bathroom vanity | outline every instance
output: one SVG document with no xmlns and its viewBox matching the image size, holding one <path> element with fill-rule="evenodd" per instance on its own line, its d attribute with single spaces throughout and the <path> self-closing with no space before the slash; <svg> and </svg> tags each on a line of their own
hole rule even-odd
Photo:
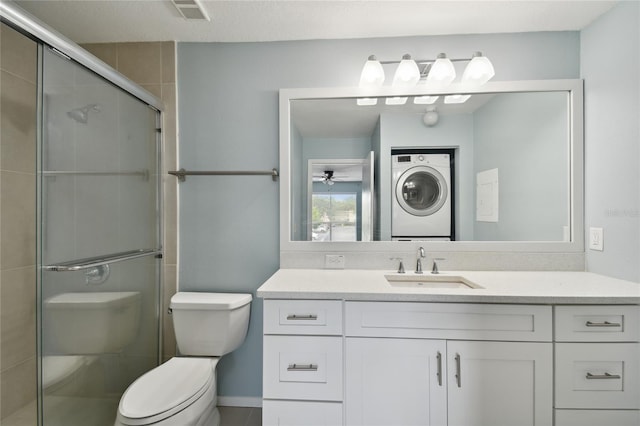
<svg viewBox="0 0 640 426">
<path fill-rule="evenodd" d="M 372 270 L 325 270 L 281 269 L 257 290 L 264 300 L 263 425 L 351 425 L 535 425 L 628 426 L 640 424 L 640 353 L 639 349 L 640 285 L 584 272 L 450 272 L 439 275 L 395 274 Z"/>
</svg>

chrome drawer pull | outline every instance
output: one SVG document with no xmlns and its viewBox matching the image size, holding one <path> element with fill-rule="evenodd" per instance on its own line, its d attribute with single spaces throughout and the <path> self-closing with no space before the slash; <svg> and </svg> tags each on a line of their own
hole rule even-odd
<svg viewBox="0 0 640 426">
<path fill-rule="evenodd" d="M 297 364 L 293 363 L 295 364 L 289 364 L 287 371 L 317 371 L 318 369 L 318 365 L 316 364 Z"/>
<path fill-rule="evenodd" d="M 600 375 L 595 375 L 588 372 L 586 374 L 586 379 L 592 380 L 613 379 L 621 379 L 621 376 L 616 374 L 616 375 L 608 373 L 605 372 L 604 374 Z"/>
<path fill-rule="evenodd" d="M 589 321 L 587 321 L 585 325 L 588 327 L 621 327 L 621 323 L 612 323 L 608 321 L 605 321 L 600 323 Z"/>
<path fill-rule="evenodd" d="M 301 315 L 291 314 L 293 315 L 288 315 L 286 319 L 288 320 L 295 321 L 304 321 L 309 320 L 314 321 L 318 319 L 318 316 L 313 314 L 305 315 Z"/>
</svg>

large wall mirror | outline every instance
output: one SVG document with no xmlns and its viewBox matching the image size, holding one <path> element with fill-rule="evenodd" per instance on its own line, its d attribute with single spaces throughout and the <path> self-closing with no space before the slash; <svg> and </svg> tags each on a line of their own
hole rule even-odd
<svg viewBox="0 0 640 426">
<path fill-rule="evenodd" d="M 373 92 L 355 88 L 285 89 L 280 93 L 281 211 L 281 249 L 310 251 L 393 250 L 409 240 L 437 246 L 440 250 L 578 251 L 583 251 L 583 101 L 581 80 L 545 80 L 489 83 L 480 89 L 460 91 L 461 87 L 453 84 L 445 93 L 429 92 L 416 88 L 400 91 L 385 87 Z"/>
</svg>

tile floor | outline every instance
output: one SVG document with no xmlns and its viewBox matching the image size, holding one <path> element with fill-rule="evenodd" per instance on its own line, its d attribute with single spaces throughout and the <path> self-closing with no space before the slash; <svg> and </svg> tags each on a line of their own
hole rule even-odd
<svg viewBox="0 0 640 426">
<path fill-rule="evenodd" d="M 220 406 L 219 409 L 221 417 L 221 422 L 220 426 L 262 426 L 262 413 L 261 408 L 243 407 L 224 407 Z"/>
<path fill-rule="evenodd" d="M 262 422 L 261 419 L 262 417 L 261 408 L 243 407 L 221 407 L 219 409 L 221 417 L 221 422 L 220 426 L 261 426 Z M 2 426 L 36 426 L 35 405 L 35 401 L 12 415 L 4 419 L 0 422 Z M 71 423 L 64 423 L 70 419 L 61 419 L 62 423 L 55 423 L 68 425 Z M 79 423 L 71 422 L 77 424 L 94 424 L 93 422 L 87 423 Z M 112 426 L 112 419 L 107 423 Z M 86 408 L 95 409 L 96 406 Z M 92 414 L 88 416 L 96 419 Z M 87 420 L 86 416 L 81 422 Z M 89 409 L 88 414 L 93 411 Z M 99 416 L 102 417 L 109 417 L 107 416 Z"/>
</svg>

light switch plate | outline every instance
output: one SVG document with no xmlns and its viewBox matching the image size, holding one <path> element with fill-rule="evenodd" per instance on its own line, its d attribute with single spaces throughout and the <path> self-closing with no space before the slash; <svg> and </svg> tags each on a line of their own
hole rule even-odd
<svg viewBox="0 0 640 426">
<path fill-rule="evenodd" d="M 325 255 L 325 268 L 328 269 L 344 269 L 345 265 L 345 256 L 343 255 L 327 255 L 329 254 Z"/>
<path fill-rule="evenodd" d="M 592 250 L 603 251 L 603 228 L 599 228 L 589 227 L 589 248 Z"/>
</svg>

